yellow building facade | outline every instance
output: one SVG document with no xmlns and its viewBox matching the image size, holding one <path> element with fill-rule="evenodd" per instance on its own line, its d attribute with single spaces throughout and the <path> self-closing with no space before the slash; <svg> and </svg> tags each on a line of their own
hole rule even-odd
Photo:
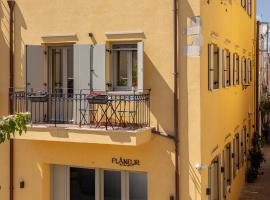
<svg viewBox="0 0 270 200">
<path fill-rule="evenodd" d="M 255 10 L 256 2 L 249 0 L 244 1 L 182 0 L 177 1 L 178 65 L 178 108 L 174 108 L 174 41 L 173 0 L 125 1 L 121 0 L 91 1 L 83 1 L 17 0 L 14 9 L 14 87 L 9 96 L 9 61 L 10 33 L 9 23 L 10 11 L 6 1 L 1 1 L 0 13 L 1 19 L 0 50 L 1 69 L 0 80 L 0 115 L 7 115 L 9 102 L 13 105 L 14 112 L 27 111 L 31 113 L 32 121 L 26 134 L 15 137 L 13 155 L 14 166 L 13 175 L 14 200 L 73 200 L 79 198 L 102 200 L 111 199 L 174 200 L 178 189 L 182 200 L 213 199 L 225 199 L 236 200 L 244 183 L 247 166 L 247 155 L 255 124 Z M 10 143 L 0 144 L 0 199 L 10 200 Z M 176 133 L 179 138 L 179 188 L 175 188 L 176 182 L 175 139 Z M 174 109 L 178 109 L 179 117 L 179 133 L 174 132 Z"/>
</svg>

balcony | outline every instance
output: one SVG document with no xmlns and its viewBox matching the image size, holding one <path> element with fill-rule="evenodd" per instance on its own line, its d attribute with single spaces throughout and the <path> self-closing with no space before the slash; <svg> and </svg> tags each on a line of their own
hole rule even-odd
<svg viewBox="0 0 270 200">
<path fill-rule="evenodd" d="M 16 89 L 9 94 L 12 101 L 14 112 L 29 112 L 31 115 L 31 122 L 28 127 L 28 133 L 18 138 L 20 139 L 45 140 L 52 141 L 79 142 L 89 143 L 108 144 L 131 145 L 135 146 L 146 142 L 151 138 L 150 119 L 150 89 L 143 92 L 91 92 L 87 90 L 81 90 L 76 92 L 72 89 L 58 89 L 53 92 L 45 92 L 41 93 L 34 90 L 28 92 L 24 89 Z"/>
</svg>

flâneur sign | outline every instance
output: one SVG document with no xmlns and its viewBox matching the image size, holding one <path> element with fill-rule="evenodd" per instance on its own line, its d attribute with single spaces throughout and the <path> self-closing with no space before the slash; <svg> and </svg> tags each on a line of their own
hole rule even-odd
<svg viewBox="0 0 270 200">
<path fill-rule="evenodd" d="M 129 167 L 134 166 L 138 166 L 140 165 L 140 161 L 139 160 L 129 159 L 124 158 L 120 157 L 121 158 L 112 158 L 112 163 L 115 164 L 122 166 L 126 166 Z"/>
</svg>

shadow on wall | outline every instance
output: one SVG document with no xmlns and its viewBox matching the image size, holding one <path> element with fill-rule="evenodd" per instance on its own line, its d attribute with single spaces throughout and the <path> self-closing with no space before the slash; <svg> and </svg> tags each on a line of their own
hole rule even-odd
<svg viewBox="0 0 270 200">
<path fill-rule="evenodd" d="M 8 113 L 8 106 L 2 106 L 4 105 L 8 105 L 9 77 L 9 8 L 6 2 L 0 1 L 0 17 L 1 21 L 0 23 L 1 27 L 0 32 L 0 61 L 1 59 L 0 67 L 1 71 L 0 76 L 0 117 L 3 115 L 7 115 Z"/>
<path fill-rule="evenodd" d="M 180 1 L 179 12 L 182 15 L 179 18 L 179 25 L 180 27 L 178 31 L 179 43 L 179 80 L 179 88 L 180 100 L 179 104 L 180 122 L 180 157 L 181 161 L 180 166 L 180 199 L 190 199 L 194 200 L 201 199 L 203 195 L 202 192 L 202 188 L 201 175 L 195 167 L 191 161 L 201 156 L 200 149 L 193 144 L 192 141 L 194 138 L 189 135 L 189 128 L 190 120 L 192 120 L 189 115 L 189 107 L 197 105 L 189 105 L 189 95 L 190 89 L 188 84 L 189 80 L 188 63 L 188 59 L 193 59 L 186 56 L 186 47 L 188 44 L 188 37 L 185 33 L 189 22 L 192 18 L 196 16 L 190 4 L 191 0 L 178 0 L 178 4 Z M 197 0 L 199 7 L 202 2 Z M 199 155 L 194 155 L 198 152 Z M 190 154 L 191 151 L 195 153 Z M 198 132 L 199 135 L 199 129 Z M 200 162 L 200 160 L 197 161 Z"/>
<path fill-rule="evenodd" d="M 160 73 L 157 66 L 155 66 L 147 54 L 144 54 L 145 76 L 148 80 L 145 80 L 146 88 L 151 88 L 151 112 L 153 116 L 157 121 L 154 125 L 158 131 L 164 131 L 170 135 L 174 135 L 173 128 L 174 124 L 173 119 L 173 97 L 174 93 L 164 78 Z M 173 71 L 172 70 L 173 66 L 168 66 L 168 70 L 171 69 L 172 73 Z M 172 80 L 172 75 L 174 74 L 170 73 L 171 75 L 170 80 Z"/>
<path fill-rule="evenodd" d="M 24 74 L 25 56 L 25 42 L 23 41 L 22 34 L 22 29 L 27 30 L 27 26 L 21 10 L 17 3 L 15 6 L 14 13 L 14 39 L 15 37 L 14 44 L 14 73 L 16 74 L 15 81 L 15 86 L 24 86 Z"/>
</svg>

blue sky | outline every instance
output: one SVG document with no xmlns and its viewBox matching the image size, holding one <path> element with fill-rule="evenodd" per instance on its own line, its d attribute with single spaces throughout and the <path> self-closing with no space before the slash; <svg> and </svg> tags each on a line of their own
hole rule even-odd
<svg viewBox="0 0 270 200">
<path fill-rule="evenodd" d="M 270 22 L 270 0 L 257 0 L 257 18 L 262 19 L 262 21 L 266 21 Z"/>
</svg>

